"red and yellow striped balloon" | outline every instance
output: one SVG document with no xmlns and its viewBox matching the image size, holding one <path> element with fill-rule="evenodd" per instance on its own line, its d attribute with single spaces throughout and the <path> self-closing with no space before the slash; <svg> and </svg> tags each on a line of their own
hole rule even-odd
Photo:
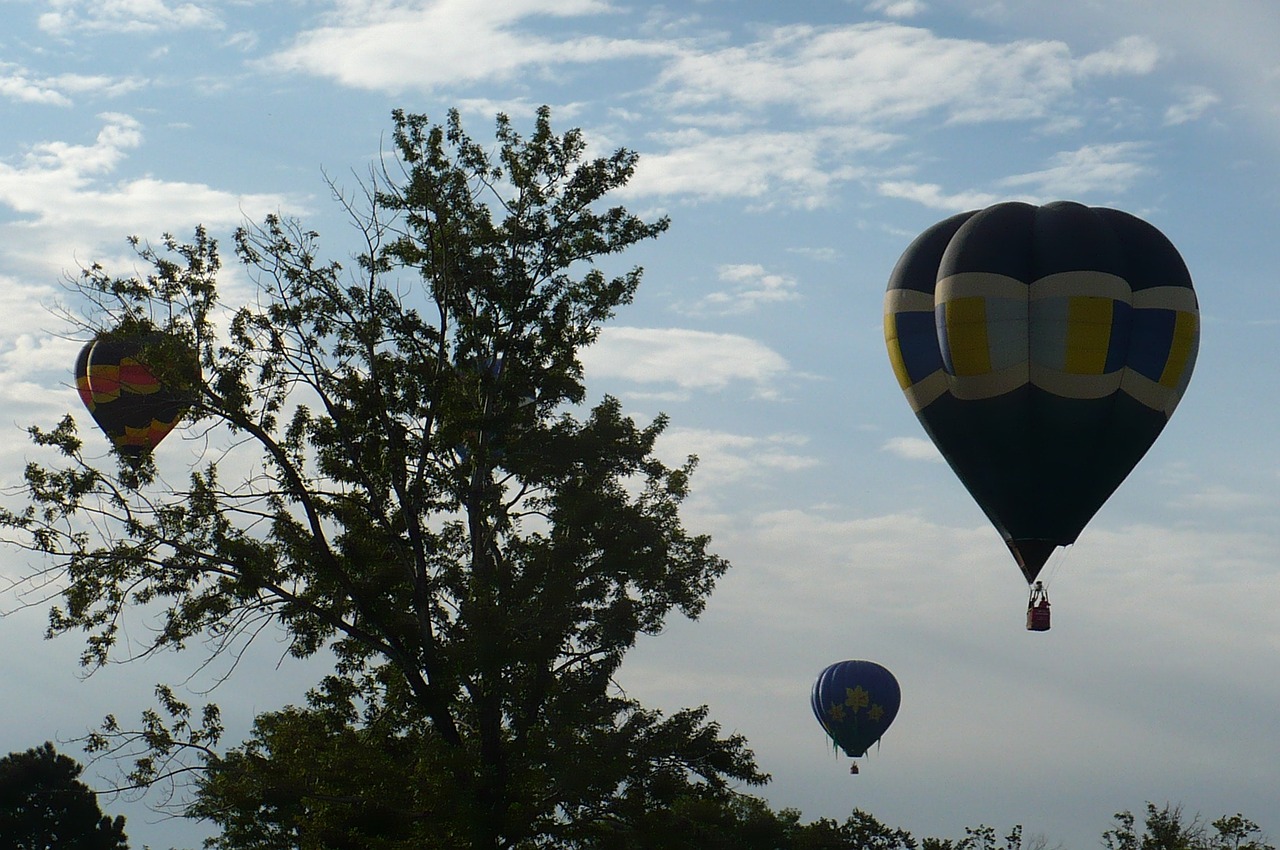
<svg viewBox="0 0 1280 850">
<path fill-rule="evenodd" d="M 148 363 L 156 356 L 173 356 L 174 341 L 160 334 L 149 333 L 124 336 L 100 335 L 86 344 L 80 351 L 75 364 L 76 387 L 83 403 L 119 453 L 127 457 L 136 458 L 153 449 L 173 430 L 194 401 L 194 388 L 199 379 L 199 369 L 194 357 L 186 349 L 178 349 L 192 364 L 190 384 L 178 386 L 176 382 L 161 381 Z"/>
</svg>

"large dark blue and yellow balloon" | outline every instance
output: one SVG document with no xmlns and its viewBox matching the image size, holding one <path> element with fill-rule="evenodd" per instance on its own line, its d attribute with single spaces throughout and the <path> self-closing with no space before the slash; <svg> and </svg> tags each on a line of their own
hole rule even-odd
<svg viewBox="0 0 1280 850">
<path fill-rule="evenodd" d="M 878 742 L 894 720 L 900 707 L 901 695 L 898 682 L 891 672 L 878 663 L 862 660 L 848 660 L 831 665 L 820 673 L 812 688 L 811 705 L 816 718 L 833 742 L 852 758 L 862 757 L 872 745 Z M 856 763 L 850 772 L 857 773 Z"/>
<path fill-rule="evenodd" d="M 84 345 L 77 357 L 75 367 L 76 386 L 83 402 L 118 453 L 127 459 L 136 460 L 155 448 L 176 426 L 193 401 L 193 386 L 199 372 L 195 359 L 187 349 L 158 333 L 120 335 L 102 334 Z M 175 371 L 171 365 L 168 369 L 154 369 L 149 365 L 155 358 L 166 356 L 172 359 L 176 353 L 179 360 L 189 360 L 188 368 Z M 159 379 L 156 372 L 175 372 L 193 381 L 180 387 L 179 381 Z"/>
<path fill-rule="evenodd" d="M 1029 584 L 1034 581 L 1054 549 L 1071 543 L 1152 445 L 1184 394 L 1195 363 L 1199 339 L 1199 308 L 1188 270 L 1173 244 L 1151 224 L 1121 211 L 1062 201 L 1041 206 L 1011 202 L 953 216 L 927 229 L 907 248 L 890 277 L 885 302 L 885 337 L 894 372 L 913 410 L 949 464 L 1003 537 Z"/>
</svg>

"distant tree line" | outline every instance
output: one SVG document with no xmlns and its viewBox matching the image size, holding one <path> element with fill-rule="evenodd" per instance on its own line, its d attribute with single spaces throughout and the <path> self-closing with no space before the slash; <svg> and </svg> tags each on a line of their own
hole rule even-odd
<svg viewBox="0 0 1280 850">
<path fill-rule="evenodd" d="M 964 838 L 915 838 L 909 831 L 888 827 L 869 813 L 856 808 L 843 823 L 826 817 L 802 824 L 800 811 L 789 808 L 774 811 L 760 798 L 740 794 L 715 800 L 703 796 L 674 799 L 668 808 L 653 811 L 630 827 L 611 833 L 607 846 L 620 850 L 693 850 L 999 850 L 1067 850 L 1041 835 L 1025 838 L 1019 825 L 1002 837 L 990 826 L 966 827 Z M 0 758 L 0 850 L 128 850 L 123 817 L 104 816 L 93 792 L 80 778 L 83 767 L 47 742 L 38 747 Z M 1275 850 L 1257 824 L 1239 813 L 1208 821 L 1198 815 L 1187 818 L 1179 805 L 1156 806 L 1148 801 L 1143 825 L 1127 810 L 1114 815 L 1115 826 L 1101 834 L 1104 850 Z M 233 846 L 244 848 L 287 846 L 310 850 L 354 846 L 357 840 L 371 847 L 400 847 L 398 841 L 384 842 L 374 829 L 320 845 L 295 834 L 292 842 L 263 844 L 259 839 L 246 839 Z M 572 846 L 606 846 L 596 841 Z M 217 842 L 225 847 L 225 835 Z"/>
</svg>

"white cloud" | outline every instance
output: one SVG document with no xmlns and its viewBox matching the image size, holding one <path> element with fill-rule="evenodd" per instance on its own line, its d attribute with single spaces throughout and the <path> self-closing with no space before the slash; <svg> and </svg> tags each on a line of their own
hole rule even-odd
<svg viewBox="0 0 1280 850">
<path fill-rule="evenodd" d="M 868 11 L 881 13 L 892 18 L 906 18 L 918 16 L 928 11 L 928 5 L 922 0 L 872 0 L 866 7 Z"/>
<path fill-rule="evenodd" d="M 939 36 L 926 29 L 893 23 L 869 23 L 833 28 L 794 26 L 776 28 L 756 43 L 706 52 L 687 51 L 668 66 L 661 78 L 676 105 L 706 105 L 728 100 L 757 107 L 790 106 L 808 114 L 863 122 L 907 121 L 935 111 L 960 122 L 1043 118 L 1053 113 L 1053 106 L 1071 92 L 1078 70 L 1065 43 L 1054 41 L 1021 41 L 1002 45 Z"/>
<path fill-rule="evenodd" d="M 68 106 L 71 102 L 69 98 L 46 80 L 32 79 L 27 72 L 8 63 L 0 63 L 0 97 L 19 102 L 35 103 L 60 106 Z"/>
<path fill-rule="evenodd" d="M 1001 185 L 1018 187 L 1033 186 L 1038 194 L 1056 198 L 1072 198 L 1095 192 L 1120 193 L 1130 188 L 1141 178 L 1153 174 L 1153 170 L 1147 163 L 1147 147 L 1135 141 L 1087 145 L 1072 151 L 1061 151 L 1053 157 L 1050 166 L 1042 170 L 1009 177 L 1002 180 Z"/>
<path fill-rule="evenodd" d="M 24 425 L 39 418 L 44 423 L 52 422 L 69 408 L 74 409 L 80 403 L 72 385 L 71 366 L 82 342 L 36 333 L 38 328 L 51 324 L 51 319 L 40 301 L 26 300 L 29 290 L 16 286 L 12 292 L 17 296 L 11 319 L 0 325 L 4 332 L 3 341 L 0 345 L 0 408 L 6 412 L 0 426 L 7 435 L 0 445 L 9 448 L 14 441 L 6 438 L 14 436 L 10 430 L 17 423 Z M 11 332 L 11 326 L 21 326 L 24 332 Z"/>
<path fill-rule="evenodd" d="M 775 393 L 773 382 L 789 370 L 786 360 L 767 346 L 743 336 L 674 328 L 642 328 L 618 326 L 605 326 L 597 343 L 583 351 L 582 360 L 589 379 L 616 378 L 643 384 L 673 384 L 685 391 L 718 391 L 739 380 L 753 384 L 757 395 L 771 396 Z"/>
<path fill-rule="evenodd" d="M 1219 513 L 1230 513 L 1245 510 L 1255 511 L 1261 508 L 1274 507 L 1272 497 L 1258 492 L 1246 492 L 1219 484 L 1205 486 L 1200 490 L 1181 497 L 1172 502 L 1173 506 L 1198 512 L 1207 511 Z"/>
<path fill-rule="evenodd" d="M 934 444 L 930 440 L 916 437 L 894 437 L 886 441 L 882 446 L 882 450 L 908 460 L 917 461 L 944 462 L 944 459 Z"/>
<path fill-rule="evenodd" d="M 108 32 L 151 32 L 161 30 L 220 28 L 223 24 L 210 3 L 201 4 L 191 3 L 170 4 L 164 0 L 49 0 L 50 11 L 39 16 L 38 24 L 41 29 L 57 36 L 74 30 Z"/>
<path fill-rule="evenodd" d="M 71 94 L 100 93 L 110 96 L 117 96 L 140 88 L 145 84 L 137 78 L 118 78 L 102 75 L 61 74 L 51 77 L 42 77 L 34 74 L 29 70 L 11 63 L 0 62 L 0 98 L 20 102 L 59 106 L 72 106 Z"/>
<path fill-rule="evenodd" d="M 388 4 L 346 0 L 322 27 L 308 30 L 269 60 L 269 67 L 330 77 L 348 86 L 395 91 L 516 78 L 538 68 L 648 55 L 664 62 L 654 91 L 669 119 L 688 128 L 648 136 L 655 149 L 647 152 L 622 196 L 683 195 L 698 199 L 747 198 L 758 209 L 782 205 L 813 209 L 830 203 L 839 185 L 867 174 L 856 154 L 885 150 L 905 137 L 889 128 L 934 113 L 951 122 L 1035 120 L 1061 127 L 1072 121 L 1062 106 L 1082 78 L 1148 72 L 1154 59 L 1152 43 L 1139 38 L 1123 39 L 1105 50 L 1075 58 L 1066 42 L 1028 39 L 1004 44 L 940 36 L 929 30 L 886 21 L 829 27 L 799 25 L 770 28 L 748 44 L 709 49 L 691 40 L 655 42 L 572 31 L 573 23 L 606 21 L 618 11 L 600 0 L 529 0 L 479 5 L 458 0 Z M 765 107 L 791 109 L 827 123 L 801 131 L 761 129 L 757 123 Z M 883 189 L 943 209 L 973 207 L 964 198 L 929 192 L 929 184 L 887 183 Z M 564 34 L 554 41 L 535 26 L 539 18 L 564 20 Z M 903 13 L 915 8 L 881 1 L 875 9 Z"/>
<path fill-rule="evenodd" d="M 699 490 L 749 479 L 765 479 L 776 485 L 776 475 L 812 468 L 818 464 L 817 459 L 800 451 L 808 440 L 798 435 L 778 434 L 757 436 L 694 428 L 675 427 L 665 432 L 659 440 L 657 451 L 669 464 L 678 464 L 690 455 L 697 455 L 699 463 L 695 477 Z"/>
<path fill-rule="evenodd" d="M 1107 49 L 1076 59 L 1063 41 L 1025 40 L 1002 44 L 939 36 L 927 29 L 886 21 L 827 27 L 800 25 L 774 27 L 749 44 L 707 49 L 691 41 L 637 39 L 572 31 L 570 21 L 598 21 L 620 10 L 600 0 L 536 0 L 483 4 L 454 0 L 392 4 L 345 0 L 323 26 L 308 30 L 268 61 L 270 67 L 328 77 L 352 87 L 390 91 L 425 90 L 481 80 L 511 80 L 534 69 L 648 56 L 666 63 L 657 81 L 667 111 L 729 103 L 754 109 L 777 105 L 815 116 L 863 124 L 911 120 L 933 112 L 961 122 L 1061 118 L 1058 106 L 1082 77 L 1149 73 L 1157 55 L 1152 42 L 1133 36 Z M 877 0 L 870 8 L 894 17 L 918 14 L 925 6 L 912 0 Z M 547 16 L 565 20 L 564 35 L 554 38 L 530 25 Z"/>
<path fill-rule="evenodd" d="M 898 198 L 914 201 L 932 209 L 954 212 L 980 209 L 1002 200 L 1007 200 L 1008 196 L 974 191 L 947 194 L 942 187 L 934 183 L 923 183 L 905 180 L 882 181 L 877 186 L 878 193 L 886 197 Z"/>
<path fill-rule="evenodd" d="M 1187 123 L 1199 119 L 1211 108 L 1221 102 L 1221 98 L 1211 89 L 1201 86 L 1193 86 L 1182 89 L 1180 101 L 1167 108 L 1164 118 L 1166 125 L 1177 125 Z"/>
<path fill-rule="evenodd" d="M 599 0 L 510 0 L 500 3 L 477 3 L 466 0 L 443 0 L 396 5 L 345 0 L 328 26 L 302 32 L 291 46 L 270 58 L 269 67 L 329 77 L 355 88 L 401 91 L 407 89 L 430 90 L 446 84 L 493 79 L 511 79 L 527 69 L 603 61 L 628 57 L 669 55 L 672 48 L 660 42 L 585 35 L 554 40 L 514 29 L 516 24 L 539 15 L 567 19 L 613 12 L 613 7 Z"/>
<path fill-rule="evenodd" d="M 883 196 L 910 200 L 932 209 L 954 212 L 983 208 L 997 202 L 1011 200 L 1039 203 L 1060 199 L 1076 199 L 1095 193 L 1113 195 L 1127 191 L 1142 178 L 1155 172 L 1147 163 L 1147 146 L 1136 141 L 1089 145 L 1055 154 L 1046 168 L 1000 179 L 997 185 L 1031 191 L 993 193 L 973 190 L 948 193 L 940 184 L 907 180 L 885 180 L 876 185 L 876 191 Z"/>
<path fill-rule="evenodd" d="M 692 313 L 709 312 L 723 314 L 734 314 L 750 312 L 764 305 L 799 299 L 796 280 L 793 276 L 771 273 L 760 264 L 725 264 L 718 267 L 718 280 L 731 285 L 730 289 L 713 292 L 703 298 L 693 306 Z"/>
<path fill-rule="evenodd" d="M 1198 0 L 1162 0 L 1158 2 L 1063 3 L 1058 0 L 1023 0 L 998 4 L 1003 13 L 1016 19 L 1018 25 L 1034 31 L 1042 30 L 1047 20 L 1055 30 L 1078 33 L 1081 38 L 1096 38 L 1099 33 L 1143 33 L 1158 41 L 1162 52 L 1183 67 L 1194 67 L 1197 78 L 1210 79 L 1225 101 L 1234 105 L 1233 115 L 1266 131 L 1272 141 L 1280 137 L 1280 72 L 1275 45 L 1280 44 L 1280 18 L 1273 4 L 1259 0 L 1225 0 L 1209 3 Z"/>
<path fill-rule="evenodd" d="M 1156 44 L 1151 39 L 1140 36 L 1130 36 L 1121 39 L 1109 48 L 1083 56 L 1078 63 L 1080 73 L 1087 76 L 1114 76 L 1130 74 L 1143 75 L 1151 73 L 1155 68 L 1160 58 L 1160 52 Z"/>
<path fill-rule="evenodd" d="M 129 93 L 142 88 L 148 83 L 137 77 L 118 78 L 102 75 L 61 74 L 47 79 L 50 85 L 73 94 L 92 94 L 99 93 L 114 97 Z"/>
<path fill-rule="evenodd" d="M 686 195 L 707 199 L 733 197 L 753 199 L 757 207 L 766 208 L 781 204 L 814 209 L 828 203 L 838 185 L 861 176 L 864 170 L 848 161 L 856 151 L 883 149 L 895 139 L 891 135 L 850 128 L 816 128 L 807 132 L 764 131 L 714 136 L 698 128 L 658 134 L 652 138 L 667 149 L 644 154 L 630 183 L 619 192 L 619 196 Z"/>
<path fill-rule="evenodd" d="M 71 366 L 81 343 L 52 334 L 51 327 L 59 323 L 47 310 L 59 293 L 54 286 L 0 274 L 0 412 L 0 487 L 12 486 L 19 480 L 26 461 L 36 451 L 21 431 L 34 422 L 48 428 L 70 410 L 83 410 L 72 383 Z M 5 583 L 0 575 L 0 587 Z"/>
<path fill-rule="evenodd" d="M 77 145 L 58 141 L 37 143 L 31 146 L 20 169 L 0 164 L 0 198 L 22 213 L 35 208 L 40 199 L 22 196 L 16 191 L 25 179 L 38 174 L 45 185 L 63 181 L 72 186 L 83 185 L 86 179 L 94 175 L 113 170 L 124 158 L 127 150 L 138 147 L 142 141 L 141 124 L 131 116 L 119 113 L 106 113 L 100 116 L 104 124 L 92 145 Z"/>
<path fill-rule="evenodd" d="M 120 113 L 103 113 L 101 129 L 91 144 L 49 141 L 33 144 L 17 162 L 0 160 L 0 205 L 12 209 L 20 217 L 0 230 L 8 257 L 25 257 L 44 268 L 63 269 L 79 251 L 97 251 L 105 244 L 118 244 L 128 234 L 155 235 L 198 222 L 214 228 L 231 225 L 292 205 L 285 196 L 273 194 L 239 194 L 188 181 L 167 181 L 151 175 L 113 180 L 132 152 L 144 144 L 143 126 L 134 117 Z M 48 245 L 60 245 L 59 256 L 49 256 Z M 30 238 L 32 230 L 42 233 L 40 239 Z M 14 230 L 25 235 L 14 237 Z"/>
<path fill-rule="evenodd" d="M 246 30 L 236 32 L 229 36 L 225 42 L 225 46 L 245 51 L 251 51 L 258 47 L 260 40 L 259 34 L 253 31 Z"/>
<path fill-rule="evenodd" d="M 834 262 L 840 257 L 840 252 L 834 248 L 828 247 L 792 247 L 786 249 L 788 253 L 796 254 L 817 262 L 829 263 Z"/>
</svg>

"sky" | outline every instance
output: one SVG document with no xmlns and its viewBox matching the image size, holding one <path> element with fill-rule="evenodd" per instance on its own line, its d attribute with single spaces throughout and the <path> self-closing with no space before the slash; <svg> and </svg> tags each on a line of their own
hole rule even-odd
<svg viewBox="0 0 1280 850">
<path fill-rule="evenodd" d="M 349 192 L 388 149 L 393 108 L 442 118 L 455 106 L 475 139 L 489 139 L 496 112 L 529 130 L 538 105 L 549 104 L 556 128 L 581 127 L 594 152 L 638 150 L 641 165 L 619 198 L 643 216 L 670 215 L 671 231 L 622 258 L 646 268 L 640 293 L 583 356 L 592 397 L 614 394 L 640 422 L 669 413 L 661 454 L 701 458 L 683 519 L 733 563 L 696 623 L 674 615 L 663 634 L 641 640 L 618 676 L 628 695 L 667 711 L 706 703 L 724 730 L 744 734 L 772 782 L 759 793 L 808 817 L 844 818 L 855 806 L 918 836 L 962 837 L 965 826 L 1022 827 L 1051 847 L 1094 848 L 1116 812 L 1172 803 L 1210 819 L 1240 811 L 1280 839 L 1280 510 L 1276 335 L 1280 327 L 1280 238 L 1280 14 L 1271 0 L 856 0 L 788 3 L 711 0 L 649 4 L 615 0 L 0 0 L 0 486 L 17 484 L 30 449 L 23 429 L 73 412 L 91 430 L 69 381 L 77 341 L 53 311 L 68 275 L 97 260 L 121 274 L 137 267 L 125 237 L 187 236 L 202 223 L 227 245 L 233 228 L 275 212 L 300 218 L 341 261 L 356 245 L 328 183 Z M 1010 199 L 1117 207 L 1150 220 L 1178 246 L 1193 276 L 1203 314 L 1200 357 L 1187 394 L 1158 442 L 1077 540 L 1047 566 L 1055 626 L 1045 634 L 1024 630 L 1025 585 L 1000 538 L 930 444 L 898 388 L 883 347 L 882 299 L 889 272 L 916 232 L 951 214 Z M 207 686 L 192 655 L 166 656 L 80 675 L 76 638 L 42 641 L 44 612 L 0 597 L 0 753 L 75 739 L 110 713 L 134 718 L 161 680 L 197 704 Z M 808 709 L 809 687 L 823 666 L 849 657 L 876 660 L 895 672 L 904 695 L 899 718 L 853 778 Z M 321 668 L 288 662 L 267 640 L 218 691 L 232 743 L 258 712 L 298 702 Z M 196 846 L 209 828 L 153 812 L 153 798 L 104 800 L 108 812 L 125 814 L 134 847 Z M 170 438 L 159 459 L 178 481 L 198 458 L 196 443 Z M 15 579 L 32 568 L 24 552 L 0 547 L 0 575 Z M 228 293 L 245 292 L 243 274 L 226 269 Z M 104 787 L 110 769 L 93 765 L 85 776 Z"/>
</svg>

